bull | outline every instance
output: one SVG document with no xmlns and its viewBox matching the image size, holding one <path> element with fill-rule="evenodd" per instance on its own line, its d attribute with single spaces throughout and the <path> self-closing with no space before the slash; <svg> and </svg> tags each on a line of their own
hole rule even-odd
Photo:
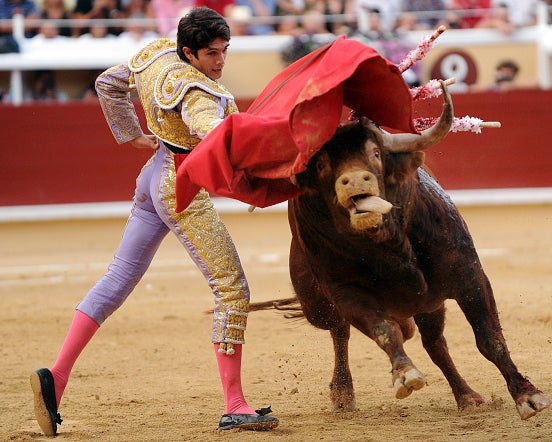
<svg viewBox="0 0 552 442">
<path fill-rule="evenodd" d="M 330 386 L 330 396 L 334 410 L 356 410 L 354 387 L 348 361 L 348 343 L 351 325 L 375 341 L 388 356 L 391 364 L 394 395 L 400 399 L 425 386 L 425 378 L 405 352 L 403 345 L 418 329 L 425 350 L 447 379 L 459 409 L 482 404 L 485 399 L 470 387 L 458 371 L 449 353 L 443 332 L 445 319 L 445 300 L 454 299 L 472 327 L 480 353 L 497 367 L 503 376 L 521 419 L 527 419 L 550 406 L 548 398 L 519 372 L 511 358 L 502 332 L 492 288 L 483 269 L 467 226 L 455 205 L 423 165 L 424 157 L 422 150 L 439 143 L 449 132 L 453 117 L 453 108 L 446 84 L 442 84 L 444 95 L 443 111 L 437 123 L 420 134 L 392 134 L 382 130 L 366 118 L 340 126 L 331 140 L 310 160 L 306 170 L 294 177 L 302 194 L 288 202 L 288 214 L 292 237 L 289 260 L 291 281 L 303 316 L 316 327 L 330 331 L 335 353 L 335 364 Z"/>
</svg>

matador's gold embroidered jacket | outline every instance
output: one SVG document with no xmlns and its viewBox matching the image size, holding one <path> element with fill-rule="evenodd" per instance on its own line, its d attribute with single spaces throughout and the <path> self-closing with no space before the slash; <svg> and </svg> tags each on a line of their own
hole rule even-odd
<svg viewBox="0 0 552 442">
<path fill-rule="evenodd" d="M 176 42 L 163 38 L 150 43 L 140 51 L 126 64 L 119 64 L 106 71 L 101 84 L 96 83 L 96 87 L 104 115 L 114 136 L 118 143 L 123 143 L 142 135 L 142 130 L 132 101 L 130 92 L 136 89 L 145 113 L 148 129 L 160 139 L 175 146 L 191 150 L 228 115 L 238 111 L 234 98 L 224 87 L 179 58 L 176 52 Z"/>
</svg>

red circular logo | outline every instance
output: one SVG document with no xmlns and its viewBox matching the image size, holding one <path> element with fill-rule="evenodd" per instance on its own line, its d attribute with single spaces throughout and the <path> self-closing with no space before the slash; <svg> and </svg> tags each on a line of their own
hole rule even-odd
<svg viewBox="0 0 552 442">
<path fill-rule="evenodd" d="M 468 86 L 476 83 L 478 75 L 476 65 L 472 57 L 464 51 L 457 50 L 453 50 L 445 53 L 438 58 L 431 69 L 431 79 L 447 79 L 452 77 L 456 77 L 456 82 L 451 90 L 461 91 L 466 90 Z"/>
</svg>

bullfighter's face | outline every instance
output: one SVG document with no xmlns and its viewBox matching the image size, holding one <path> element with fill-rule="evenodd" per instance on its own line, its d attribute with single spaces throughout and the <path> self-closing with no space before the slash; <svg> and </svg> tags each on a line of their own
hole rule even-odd
<svg viewBox="0 0 552 442">
<path fill-rule="evenodd" d="M 187 47 L 183 47 L 184 54 L 193 66 L 212 80 L 217 80 L 221 78 L 229 45 L 228 41 L 221 38 L 217 38 L 206 48 L 199 49 L 195 54 Z"/>
</svg>

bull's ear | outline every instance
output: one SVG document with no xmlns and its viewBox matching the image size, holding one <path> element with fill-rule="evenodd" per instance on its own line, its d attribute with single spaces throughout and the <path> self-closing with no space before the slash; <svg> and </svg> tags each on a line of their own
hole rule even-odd
<svg viewBox="0 0 552 442">
<path fill-rule="evenodd" d="M 418 167 L 419 167 L 424 163 L 425 153 L 420 151 L 416 151 L 411 153 L 394 153 L 388 154 L 385 163 L 386 170 L 385 171 L 385 183 L 391 185 L 400 183 L 404 181 L 415 173 Z"/>
<path fill-rule="evenodd" d="M 294 185 L 300 189 L 302 193 L 310 194 L 311 193 L 315 193 L 316 186 L 313 180 L 312 174 L 309 174 L 307 170 L 294 176 L 292 181 Z"/>
<path fill-rule="evenodd" d="M 331 182 L 333 187 L 333 180 L 331 180 L 332 172 L 330 158 L 327 152 L 323 150 L 321 150 L 310 160 L 305 171 L 295 175 L 294 180 L 294 184 L 304 193 L 316 193 L 320 190 L 321 182 Z"/>
<path fill-rule="evenodd" d="M 306 173 L 302 172 L 293 176 L 291 180 L 294 185 L 300 189 L 303 190 L 305 184 L 304 184 L 306 179 L 305 174 Z"/>
</svg>

